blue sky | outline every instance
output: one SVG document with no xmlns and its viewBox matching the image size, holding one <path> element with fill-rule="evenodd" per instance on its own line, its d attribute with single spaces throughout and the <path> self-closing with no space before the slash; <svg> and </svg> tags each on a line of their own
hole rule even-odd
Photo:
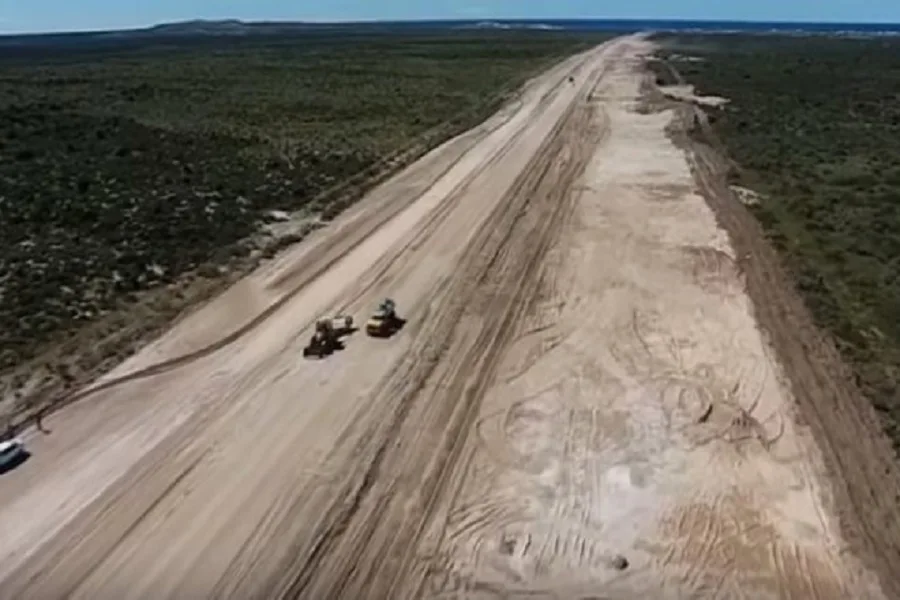
<svg viewBox="0 0 900 600">
<path fill-rule="evenodd" d="M 544 0 L 180 0 L 0 0 L 0 32 L 65 31 L 137 27 L 163 22 L 200 18 L 238 18 L 246 20 L 348 20 L 458 18 L 656 18 L 866 22 L 900 22 L 900 0 L 745 0 L 737 2 L 722 0 Z"/>
</svg>

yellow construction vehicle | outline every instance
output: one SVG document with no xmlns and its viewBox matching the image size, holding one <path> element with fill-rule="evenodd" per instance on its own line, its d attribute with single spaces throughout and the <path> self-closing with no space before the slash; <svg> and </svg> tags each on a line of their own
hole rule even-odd
<svg viewBox="0 0 900 600">
<path fill-rule="evenodd" d="M 344 348 L 340 338 L 353 332 L 353 316 L 339 316 L 329 319 L 320 319 L 315 326 L 315 330 L 303 352 L 304 357 L 314 356 L 320 358 L 331 354 L 336 350 Z"/>
<path fill-rule="evenodd" d="M 367 321 L 366 326 L 366 332 L 369 336 L 376 337 L 389 337 L 401 329 L 406 322 L 397 316 L 395 303 L 392 299 L 387 298 L 380 304 Z"/>
</svg>

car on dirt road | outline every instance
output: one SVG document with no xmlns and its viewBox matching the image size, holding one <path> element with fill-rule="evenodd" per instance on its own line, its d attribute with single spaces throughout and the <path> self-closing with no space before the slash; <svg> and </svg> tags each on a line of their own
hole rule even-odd
<svg viewBox="0 0 900 600">
<path fill-rule="evenodd" d="M 18 466 L 28 458 L 28 453 L 21 439 L 14 438 L 8 440 L 0 441 L 0 473 L 4 473 Z"/>
</svg>

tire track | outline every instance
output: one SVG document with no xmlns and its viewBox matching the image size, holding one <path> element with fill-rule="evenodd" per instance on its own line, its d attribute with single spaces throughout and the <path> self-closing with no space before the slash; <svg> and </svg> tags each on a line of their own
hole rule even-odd
<svg viewBox="0 0 900 600">
<path fill-rule="evenodd" d="M 392 271 L 402 272 L 404 265 L 415 259 L 414 251 L 429 240 L 442 225 L 444 220 L 455 208 L 455 203 L 461 196 L 469 191 L 472 184 L 478 177 L 495 166 L 507 156 L 510 151 L 529 129 L 527 123 L 509 138 L 503 146 L 454 188 L 441 203 L 414 232 L 407 241 L 378 260 L 371 270 L 366 282 L 337 309 L 341 312 L 345 311 L 365 297 L 376 285 L 388 288 L 391 281 L 388 274 Z M 560 83 L 552 89 L 553 94 L 559 91 Z M 540 105 L 546 103 L 543 98 Z M 553 98 L 549 97 L 547 103 Z"/>
<path fill-rule="evenodd" d="M 87 506 L 72 520 L 53 536 L 53 544 L 47 544 L 37 553 L 29 557 L 8 577 L 3 580 L 3 595 L 10 598 L 66 598 L 100 566 L 151 513 L 154 507 L 158 506 L 169 496 L 179 491 L 192 471 L 204 458 L 208 451 L 191 444 L 189 439 L 183 438 L 155 448 L 148 454 L 142 468 L 129 471 L 117 486 Z M 157 489 L 161 491 L 149 497 L 144 494 L 147 489 Z M 108 536 L 110 529 L 123 532 L 113 537 Z M 95 527 L 96 523 L 103 522 L 104 528 Z"/>
<path fill-rule="evenodd" d="M 546 469 L 548 460 L 541 457 L 540 447 L 529 446 L 527 450 L 515 448 L 510 429 L 516 429 L 518 433 L 544 428 L 553 431 L 554 425 L 564 409 L 549 410 L 537 401 L 544 395 L 561 389 L 564 383 L 560 381 L 526 398 L 515 402 L 510 406 L 485 415 L 476 421 L 474 428 L 478 446 L 484 450 L 492 462 L 501 467 L 525 474 L 537 476 Z M 523 441 L 530 441 L 532 437 L 539 439 L 557 439 L 552 435 L 547 436 L 535 435 L 522 435 Z"/>
<path fill-rule="evenodd" d="M 283 569 L 294 576 L 270 589 L 269 597 L 358 597 L 364 590 L 368 597 L 398 597 L 397 590 L 388 591 L 392 581 L 401 584 L 403 573 L 409 569 L 408 549 L 442 486 L 442 481 L 461 450 L 458 442 L 472 418 L 477 399 L 488 381 L 501 339 L 508 338 L 512 324 L 531 288 L 539 259 L 566 203 L 560 201 L 569 187 L 559 181 L 571 183 L 580 166 L 572 161 L 559 166 L 552 158 L 561 154 L 566 135 L 578 136 L 578 125 L 585 125 L 585 119 L 572 119 L 577 107 L 583 107 L 582 93 L 538 151 L 533 165 L 528 166 L 475 239 L 454 280 L 443 290 L 433 319 L 417 336 L 408 360 L 387 379 L 374 404 L 392 409 L 361 441 L 354 454 L 374 457 L 366 468 L 348 481 L 346 491 L 338 496 L 349 500 L 333 507 L 319 545 Z M 381 476 L 388 471 L 384 463 L 399 461 L 389 472 L 401 473 L 424 468 L 419 496 L 424 503 L 413 518 L 393 499 L 399 490 L 397 476 Z M 394 438 L 404 439 L 403 432 L 412 428 L 413 443 L 423 430 L 436 433 L 444 450 L 431 452 L 415 467 L 394 451 Z M 438 362 L 447 352 L 450 333 L 456 331 L 452 345 L 464 344 L 450 355 L 454 360 Z M 462 372 L 482 373 L 474 382 L 460 376 Z M 480 305 L 498 318 L 471 312 Z M 405 548 L 389 564 L 390 548 Z M 491 301 L 479 301 L 478 290 L 486 290 Z M 512 243 L 524 246 L 517 252 L 509 252 Z M 465 398 L 462 403 L 447 404 L 450 399 Z M 535 234 L 524 233 L 522 227 L 534 228 Z M 541 204 L 530 210 L 538 194 Z M 428 390 L 429 380 L 434 381 L 434 389 Z M 415 402 L 425 392 L 421 403 Z"/>
<path fill-rule="evenodd" d="M 501 378 L 505 384 L 510 384 L 526 373 L 544 358 L 565 343 L 571 333 L 569 330 L 561 330 L 558 325 L 559 318 L 566 306 L 567 298 L 566 294 L 560 290 L 559 278 L 562 267 L 562 257 L 551 249 L 543 262 L 540 275 L 539 292 L 534 295 L 517 330 L 514 344 L 522 344 L 527 349 L 521 359 L 514 365 L 507 368 Z M 595 112 L 596 123 L 591 127 L 596 127 L 597 145 L 603 145 L 609 130 L 609 119 L 605 112 L 601 110 Z M 574 211 L 569 211 L 560 224 L 560 230 L 565 231 L 571 226 Z M 533 344 L 529 338 L 537 336 L 540 343 Z M 560 240 L 556 240 L 550 248 L 558 248 Z M 578 193 L 573 187 L 572 193 Z"/>
<path fill-rule="evenodd" d="M 570 207 L 565 210 L 555 213 L 552 217 L 560 220 L 549 230 L 552 231 L 554 236 L 559 235 L 560 231 L 560 223 L 564 222 L 567 214 L 570 210 Z M 538 280 L 536 277 L 532 277 L 530 281 L 530 290 L 522 296 L 525 298 L 532 296 L 535 292 L 538 284 Z M 581 115 L 587 118 L 582 127 L 578 128 L 578 130 L 582 135 L 587 134 L 587 137 L 590 137 L 590 128 L 587 126 L 590 119 L 589 110 L 587 115 Z M 464 473 L 460 473 L 458 477 L 454 476 L 456 480 L 455 489 L 453 493 L 454 497 L 460 493 L 460 485 L 464 478 Z M 544 252 L 551 246 L 555 240 L 546 238 L 537 238 L 544 240 L 545 248 Z M 421 572 L 419 568 L 420 574 L 417 580 L 421 581 L 420 585 L 424 585 L 426 578 L 426 574 Z M 465 430 L 467 433 L 470 429 L 469 424 L 474 417 L 474 414 L 469 416 L 469 420 L 465 425 Z M 605 72 L 605 71 L 595 73 L 594 85 Z M 468 436 L 457 436 L 457 443 L 464 443 Z M 524 312 L 527 308 L 527 301 L 520 304 L 519 311 Z M 572 202 L 571 193 L 567 195 L 567 201 Z M 432 543 L 439 545 L 441 542 L 438 540 Z M 493 526 L 502 525 L 502 523 L 494 523 Z M 587 94 L 589 94 L 591 88 L 588 88 Z M 582 158 L 579 153 L 579 160 L 582 160 Z M 496 365 L 497 355 L 494 359 Z M 477 410 L 477 405 L 472 408 Z M 521 289 L 520 285 L 519 287 L 513 289 Z M 569 181 L 574 181 L 574 177 Z M 580 167 L 583 168 L 583 162 Z M 614 60 L 614 58 L 610 58 L 610 60 Z M 596 139 L 594 139 L 594 143 L 596 143 Z M 433 508 L 428 511 L 433 511 Z M 480 392 L 483 394 L 484 390 Z"/>
<path fill-rule="evenodd" d="M 677 117 L 669 132 L 676 144 L 685 151 L 693 177 L 722 229 L 727 232 L 736 255 L 742 257 L 740 268 L 752 305 L 754 319 L 773 348 L 789 382 L 802 425 L 809 426 L 835 484 L 812 504 L 817 507 L 823 500 L 839 518 L 842 533 L 851 550 L 877 572 L 884 593 L 889 597 L 900 597 L 900 525 L 892 515 L 896 512 L 896 499 L 900 494 L 893 454 L 884 438 L 873 410 L 852 383 L 851 376 L 829 337 L 817 330 L 810 315 L 758 223 L 729 188 L 725 175 L 729 167 L 724 147 L 707 120 L 703 109 L 684 103 L 671 103 Z M 794 575 L 785 579 L 786 597 L 834 597 L 839 588 L 834 572 L 806 552 L 788 558 L 780 547 L 775 549 L 782 563 L 779 571 Z M 758 420 L 747 418 L 748 408 L 734 423 L 737 429 L 768 444 Z M 671 64 L 665 63 L 679 82 L 684 81 Z M 725 430 L 733 439 L 740 438 L 739 431 Z M 785 417 L 778 415 L 783 433 Z M 812 450 L 811 445 L 804 443 L 804 451 Z M 815 451 L 810 454 L 818 461 Z"/>
<path fill-rule="evenodd" d="M 884 436 L 876 412 L 853 383 L 852 376 L 830 337 L 819 331 L 775 252 L 768 243 L 760 225 L 734 195 L 725 178 L 724 147 L 709 124 L 703 111 L 693 106 L 680 105 L 681 125 L 674 137 L 686 151 L 696 180 L 722 227 L 727 230 L 738 255 L 750 257 L 742 265 L 756 317 L 775 349 L 788 377 L 802 417 L 811 428 L 835 483 L 832 489 L 843 535 L 878 575 L 888 597 L 900 597 L 900 522 L 896 518 L 896 498 L 900 497 L 900 483 L 894 453 Z"/>
<path fill-rule="evenodd" d="M 562 197 L 557 199 L 550 193 L 551 203 L 559 205 L 551 214 L 544 234 L 540 236 L 523 236 L 523 240 L 532 239 L 539 240 L 540 246 L 535 261 L 539 260 L 557 240 L 561 232 L 561 225 L 567 220 L 573 205 L 572 185 L 583 169 L 592 150 L 599 140 L 598 132 L 590 127 L 594 113 L 585 101 L 609 67 L 608 62 L 606 67 L 591 74 L 589 87 L 582 90 L 582 96 L 579 100 L 580 108 L 570 135 L 573 140 L 577 140 L 571 147 L 574 160 L 568 165 L 570 169 L 561 176 Z M 481 371 L 483 382 L 476 397 L 480 400 L 491 381 L 500 356 L 500 352 L 511 337 L 513 330 L 506 332 L 506 342 L 493 345 L 490 368 Z M 521 316 L 528 308 L 528 299 L 534 295 L 540 280 L 533 274 L 527 279 L 528 289 L 521 283 L 512 288 L 504 285 L 504 289 L 517 289 L 519 293 L 517 316 Z M 462 444 L 466 443 L 471 426 L 477 413 L 477 403 L 473 402 L 464 424 L 465 436 L 455 436 L 457 447 L 457 456 L 462 450 Z M 425 582 L 425 578 L 420 576 L 418 590 Z M 432 497 L 432 506 L 437 496 L 436 492 Z M 425 514 L 430 514 L 434 509 L 433 505 Z M 411 560 L 411 552 L 407 551 L 408 560 Z M 529 262 L 529 268 L 534 270 L 533 263 Z M 451 460 L 447 468 L 455 464 Z M 442 481 L 448 476 L 443 474 Z"/>
</svg>

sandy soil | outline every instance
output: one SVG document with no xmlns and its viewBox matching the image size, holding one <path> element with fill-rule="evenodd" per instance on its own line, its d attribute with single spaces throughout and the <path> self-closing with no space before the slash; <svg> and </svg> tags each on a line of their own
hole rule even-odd
<svg viewBox="0 0 900 600">
<path fill-rule="evenodd" d="M 659 89 L 664 95 L 675 100 L 694 103 L 700 106 L 715 108 L 721 108 L 728 103 L 728 99 L 723 98 L 716 96 L 702 96 L 695 93 L 694 86 L 687 84 L 681 84 L 679 85 L 661 86 Z"/>
<path fill-rule="evenodd" d="M 830 510 L 817 447 L 796 420 L 785 377 L 755 324 L 730 242 L 696 189 L 686 156 L 665 134 L 674 114 L 642 110 L 644 37 L 619 38 L 559 65 L 527 86 L 519 100 L 480 127 L 446 144 L 379 188 L 352 211 L 183 322 L 44 423 L 51 433 L 26 435 L 34 457 L 0 479 L 0 589 L 9 598 L 410 598 L 414 597 L 667 598 L 880 598 L 877 580 L 847 549 Z M 351 335 L 344 350 L 322 361 L 304 361 L 300 352 L 318 315 L 347 311 L 361 320 L 385 294 L 394 298 L 408 325 L 390 341 Z"/>
</svg>

